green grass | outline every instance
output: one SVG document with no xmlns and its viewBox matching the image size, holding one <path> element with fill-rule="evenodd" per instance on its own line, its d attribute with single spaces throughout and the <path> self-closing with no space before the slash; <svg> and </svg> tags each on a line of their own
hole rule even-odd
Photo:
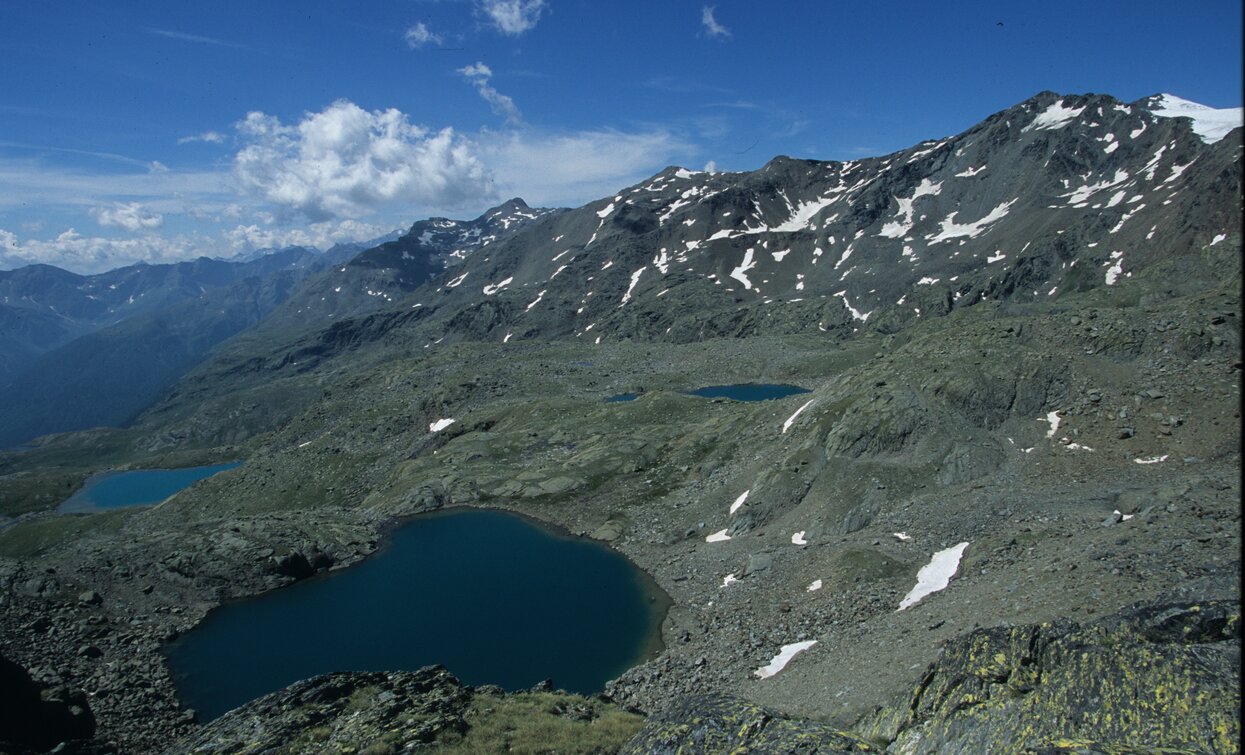
<svg viewBox="0 0 1245 755">
<path fill-rule="evenodd" d="M 480 753 L 557 753 L 564 755 L 616 752 L 640 730 L 644 717 L 595 700 L 562 693 L 529 692 L 502 697 L 482 693 L 476 696 L 466 714 L 469 730 L 460 740 L 442 739 L 429 751 L 446 755 L 466 755 Z"/>
<path fill-rule="evenodd" d="M 82 469 L 57 467 L 38 469 L 0 476 L 0 516 L 14 517 L 31 512 L 51 510 L 81 487 L 88 473 Z"/>
<path fill-rule="evenodd" d="M 92 533 L 116 534 L 133 511 L 118 511 L 84 515 L 66 515 L 33 521 L 22 522 L 0 532 L 0 557 L 27 559 L 41 555 L 69 539 L 76 539 Z"/>
</svg>

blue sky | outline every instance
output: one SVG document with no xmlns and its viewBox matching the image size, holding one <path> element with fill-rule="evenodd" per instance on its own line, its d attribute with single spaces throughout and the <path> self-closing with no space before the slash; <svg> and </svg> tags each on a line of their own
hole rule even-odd
<svg viewBox="0 0 1245 755">
<path fill-rule="evenodd" d="M 1165 2 L 926 3 L 682 1 L 614 3 L 564 0 L 392 0 L 388 2 L 0 2 L 0 270 L 40 261 L 87 273 L 135 262 L 232 255 L 292 243 L 321 245 L 374 237 L 429 215 L 469 217 L 516 194 L 532 204 L 574 206 L 606 195 L 672 164 L 728 170 L 755 170 L 777 154 L 835 160 L 882 154 L 955 133 L 1042 90 L 1108 93 L 1128 102 L 1162 91 L 1217 108 L 1240 106 L 1242 49 L 1240 3 L 1216 0 L 1178 6 Z"/>
</svg>

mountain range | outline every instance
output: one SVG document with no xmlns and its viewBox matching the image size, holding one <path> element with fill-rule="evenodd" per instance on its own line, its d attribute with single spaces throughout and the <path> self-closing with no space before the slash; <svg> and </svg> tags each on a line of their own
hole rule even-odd
<svg viewBox="0 0 1245 755">
<path fill-rule="evenodd" d="M 533 209 L 516 198 L 470 221 L 423 219 L 402 235 L 319 268 L 274 268 L 115 322 L 47 351 L 0 395 L 10 444 L 60 429 L 0 458 L 0 597 L 0 650 L 45 691 L 87 689 L 97 737 L 136 751 L 230 751 L 264 732 L 275 748 L 307 726 L 342 747 L 445 745 L 493 724 L 561 732 L 603 716 L 633 717 L 604 751 L 903 751 L 1233 751 L 1239 736 L 1239 628 L 1242 111 L 1214 111 L 1166 94 L 1126 103 L 1105 95 L 1042 92 L 958 134 L 878 157 L 842 162 L 777 157 L 755 172 L 704 172 L 674 166 L 577 209 Z M 180 709 L 159 645 L 196 625 L 213 607 L 359 561 L 378 549 L 396 520 L 450 506 L 502 507 L 610 544 L 649 574 L 670 600 L 660 653 L 612 681 L 600 700 L 465 688 L 445 673 L 337 674 L 299 683 L 202 726 Z M 57 516 L 52 504 L 101 468 L 178 466 L 241 459 L 246 463 L 151 507 L 87 516 Z M 698 398 L 691 389 L 731 383 L 793 383 L 808 393 L 763 403 Z M 125 411 L 79 423 L 87 409 L 38 425 L 69 394 L 112 406 L 101 370 L 122 376 Z M 118 293 L 99 305 L 68 278 L 39 269 L 85 313 L 137 305 Z M 954 556 L 944 587 L 912 603 L 913 585 L 925 583 Z M 418 732 L 395 725 L 394 695 L 423 717 Z M 157 344 L 164 368 L 138 345 Z"/>
</svg>

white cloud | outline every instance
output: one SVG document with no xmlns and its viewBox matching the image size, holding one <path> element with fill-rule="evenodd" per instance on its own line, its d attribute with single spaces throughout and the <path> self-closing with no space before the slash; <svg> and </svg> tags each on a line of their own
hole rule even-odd
<svg viewBox="0 0 1245 755">
<path fill-rule="evenodd" d="M 314 222 L 362 215 L 392 203 L 419 203 L 448 209 L 492 195 L 492 178 L 474 152 L 471 144 L 448 127 L 435 133 L 409 122 L 406 115 L 395 109 L 367 112 L 350 101 L 340 100 L 318 113 L 310 113 L 297 125 L 283 125 L 277 117 L 252 111 L 236 128 L 248 145 L 235 155 L 235 175 L 245 188 L 273 204 L 283 216 L 301 215 Z"/>
<path fill-rule="evenodd" d="M 215 144 L 222 144 L 225 140 L 225 136 L 219 132 L 213 131 L 207 131 L 202 133 L 179 138 L 176 144 L 181 145 L 189 143 L 201 142 Z"/>
<path fill-rule="evenodd" d="M 133 232 L 158 228 L 162 226 L 164 221 L 163 216 L 158 213 L 153 212 L 137 202 L 130 203 L 118 203 L 111 207 L 96 207 L 91 209 L 91 214 L 100 226 L 121 228 Z"/>
<path fill-rule="evenodd" d="M 480 95 L 490 106 L 493 112 L 504 117 L 509 124 L 520 124 L 522 120 L 521 113 L 511 98 L 498 92 L 490 83 L 493 71 L 482 62 L 478 62 L 457 70 L 474 85 Z"/>
<path fill-rule="evenodd" d="M 474 64 L 469 65 L 458 70 L 457 72 L 470 79 L 478 79 L 482 78 L 487 80 L 493 75 L 491 69 L 484 63 L 478 61 Z"/>
<path fill-rule="evenodd" d="M 577 206 L 597 198 L 616 193 L 619 188 L 640 181 L 666 166 L 680 161 L 693 148 L 667 131 L 659 130 L 631 133 L 608 130 L 561 133 L 541 133 L 530 129 L 503 132 L 487 132 L 479 137 L 478 152 L 488 163 L 496 178 L 499 192 L 507 196 L 520 196 L 533 205 L 548 206 Z"/>
<path fill-rule="evenodd" d="M 479 0 L 478 8 L 501 33 L 511 36 L 518 36 L 535 27 L 545 6 L 544 0 Z"/>
<path fill-rule="evenodd" d="M 714 16 L 715 6 L 703 6 L 702 11 L 702 23 L 705 27 L 705 31 L 712 37 L 727 37 L 731 36 L 731 32 L 717 21 Z"/>
<path fill-rule="evenodd" d="M 704 165 L 703 170 L 710 173 L 717 172 L 718 168 L 715 160 L 710 160 Z"/>
<path fill-rule="evenodd" d="M 210 37 L 185 33 L 176 31 L 153 28 L 145 29 L 148 33 L 176 40 L 240 49 L 248 49 L 243 45 Z"/>
<path fill-rule="evenodd" d="M 223 234 L 233 252 L 238 253 L 268 248 L 280 248 L 290 246 L 307 246 L 325 250 L 337 243 L 353 242 L 376 238 L 394 229 L 355 220 L 348 219 L 334 222 L 330 221 L 311 224 L 304 228 L 266 228 L 253 224 L 244 226 L 239 225 Z"/>
<path fill-rule="evenodd" d="M 82 274 L 92 274 L 143 261 L 151 263 L 175 262 L 200 256 L 202 246 L 199 240 L 183 236 L 171 238 L 153 235 L 126 239 L 113 239 L 97 237 L 84 237 L 71 228 L 50 240 L 29 240 L 23 243 L 13 233 L 0 229 L 0 268 L 22 266 L 32 264 L 50 264 Z"/>
<path fill-rule="evenodd" d="M 430 31 L 424 22 L 420 22 L 407 29 L 404 34 L 404 38 L 409 46 L 413 49 L 417 49 L 428 44 L 441 44 L 443 41 L 443 36 Z"/>
</svg>

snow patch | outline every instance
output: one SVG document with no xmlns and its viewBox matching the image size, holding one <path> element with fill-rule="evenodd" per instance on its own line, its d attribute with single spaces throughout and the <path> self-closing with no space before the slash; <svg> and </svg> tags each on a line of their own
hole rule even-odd
<svg viewBox="0 0 1245 755">
<path fill-rule="evenodd" d="M 849 311 L 854 319 L 862 321 L 866 321 L 871 314 L 871 312 L 863 313 L 853 307 L 848 301 L 846 291 L 841 291 L 834 294 L 835 297 L 841 298 L 845 306 Z"/>
<path fill-rule="evenodd" d="M 1157 116 L 1171 118 L 1186 117 L 1192 119 L 1194 132 L 1206 143 L 1213 143 L 1222 139 L 1233 130 L 1242 126 L 1245 110 L 1238 108 L 1215 109 L 1168 94 L 1161 94 L 1152 100 L 1151 113 Z"/>
<path fill-rule="evenodd" d="M 443 418 L 430 423 L 429 428 L 429 432 L 432 433 L 438 432 L 452 425 L 456 420 L 452 418 Z"/>
<path fill-rule="evenodd" d="M 729 509 L 729 515 L 734 515 L 739 508 L 744 504 L 751 490 L 746 490 L 736 498 L 736 499 L 731 505 Z"/>
<path fill-rule="evenodd" d="M 957 571 L 963 552 L 968 546 L 969 542 L 961 542 L 955 546 L 933 554 L 929 563 L 918 571 L 916 585 L 902 600 L 897 610 L 904 610 L 916 604 L 929 595 L 942 590 L 948 586 L 951 578 Z"/>
<path fill-rule="evenodd" d="M 822 588 L 823 584 L 822 579 L 817 579 L 812 582 L 806 589 L 807 592 L 813 592 L 818 590 Z"/>
<path fill-rule="evenodd" d="M 1048 413 L 1044 419 L 1039 418 L 1039 421 L 1045 421 L 1049 423 L 1050 427 L 1046 433 L 1046 438 L 1052 438 L 1056 432 L 1061 422 L 1061 418 L 1057 410 Z"/>
<path fill-rule="evenodd" d="M 1123 251 L 1113 251 L 1110 256 L 1114 261 L 1105 273 L 1105 285 L 1114 285 L 1122 272 L 1122 263 Z"/>
<path fill-rule="evenodd" d="M 800 642 L 784 645 L 778 654 L 772 658 L 768 665 L 754 670 L 754 675 L 762 679 L 772 677 L 782 671 L 795 655 L 816 645 L 817 640 L 809 640 Z"/>
<path fill-rule="evenodd" d="M 746 250 L 745 255 L 740 265 L 731 272 L 729 277 L 733 278 L 741 282 L 746 289 L 751 289 L 752 285 L 746 274 L 750 270 L 754 268 L 757 264 L 753 261 L 754 249 L 750 248 Z"/>
<path fill-rule="evenodd" d="M 784 423 L 780 434 L 785 434 L 789 429 L 800 414 L 806 409 L 814 403 L 816 399 L 811 399 L 796 410 Z"/>
<path fill-rule="evenodd" d="M 496 284 L 485 285 L 482 290 L 484 295 L 493 295 L 495 294 L 507 286 L 513 281 L 513 277 L 509 277 Z"/>
<path fill-rule="evenodd" d="M 624 305 L 630 301 L 633 292 L 641 276 L 648 266 L 644 266 L 632 273 L 629 286 L 623 297 L 619 306 Z"/>
<path fill-rule="evenodd" d="M 1071 120 L 1079 115 L 1086 108 L 1065 108 L 1062 99 L 1048 107 L 1041 113 L 1026 127 L 1021 131 L 1038 130 L 1052 130 L 1064 128 Z"/>
<path fill-rule="evenodd" d="M 791 540 L 792 544 L 799 546 L 807 545 L 807 541 L 805 537 L 806 531 L 798 531 L 791 536 Z"/>
<path fill-rule="evenodd" d="M 971 223 L 963 224 L 956 223 L 954 219 L 958 212 L 954 212 L 941 222 L 941 231 L 937 234 L 926 238 L 932 244 L 960 237 L 976 238 L 991 225 L 1006 216 L 1017 199 L 1012 199 L 995 207 L 985 216 Z"/>
<path fill-rule="evenodd" d="M 707 543 L 711 543 L 728 541 L 732 538 L 727 533 L 728 530 L 725 528 L 708 536 L 704 539 Z"/>
<path fill-rule="evenodd" d="M 1169 455 L 1164 455 L 1145 458 L 1140 458 L 1134 459 L 1134 462 L 1138 464 L 1145 465 L 1160 463 L 1166 460 Z"/>
</svg>

